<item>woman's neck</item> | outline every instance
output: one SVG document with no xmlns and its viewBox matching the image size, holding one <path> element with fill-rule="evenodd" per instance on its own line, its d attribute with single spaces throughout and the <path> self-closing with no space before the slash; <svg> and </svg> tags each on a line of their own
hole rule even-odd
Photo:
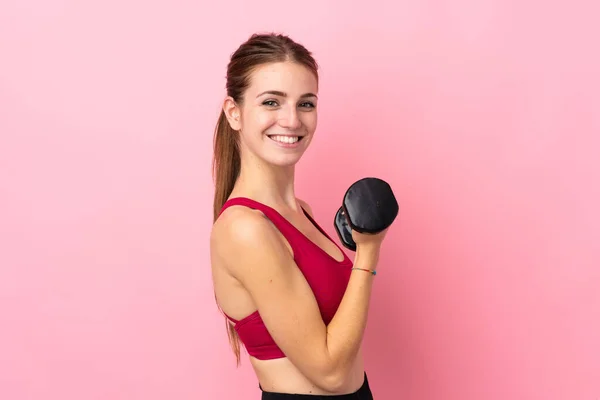
<svg viewBox="0 0 600 400">
<path fill-rule="evenodd" d="M 295 195 L 295 188 L 294 184 L 295 172 L 295 166 L 283 167 L 277 167 L 261 162 L 256 161 L 252 162 L 246 162 L 242 161 L 240 173 L 231 197 L 240 196 L 249 197 L 264 204 L 277 208 L 285 208 L 298 211 L 299 209 Z"/>
</svg>

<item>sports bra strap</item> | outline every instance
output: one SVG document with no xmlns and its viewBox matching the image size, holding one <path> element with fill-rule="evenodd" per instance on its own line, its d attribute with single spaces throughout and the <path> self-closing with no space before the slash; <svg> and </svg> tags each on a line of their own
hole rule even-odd
<svg viewBox="0 0 600 400">
<path fill-rule="evenodd" d="M 299 254 L 300 248 L 300 241 L 304 240 L 304 235 L 292 224 L 286 219 L 275 209 L 267 205 L 245 197 L 235 197 L 226 201 L 221 210 L 219 215 L 227 208 L 231 206 L 238 205 L 245 206 L 254 209 L 260 210 L 277 228 L 288 241 L 295 255 Z M 304 213 L 307 214 L 305 210 L 303 209 Z"/>
</svg>

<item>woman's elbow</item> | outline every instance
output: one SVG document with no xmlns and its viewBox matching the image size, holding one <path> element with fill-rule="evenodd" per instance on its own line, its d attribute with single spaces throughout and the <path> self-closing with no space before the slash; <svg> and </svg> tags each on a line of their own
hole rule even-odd
<svg viewBox="0 0 600 400">
<path fill-rule="evenodd" d="M 337 394 L 342 391 L 346 384 L 347 375 L 341 369 L 337 369 L 327 373 L 323 373 L 320 377 L 318 384 L 322 389 L 329 392 L 333 394 Z"/>
</svg>

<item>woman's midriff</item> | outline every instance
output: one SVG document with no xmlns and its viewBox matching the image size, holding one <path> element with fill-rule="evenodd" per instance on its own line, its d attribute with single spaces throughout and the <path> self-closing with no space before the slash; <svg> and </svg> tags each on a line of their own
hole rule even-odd
<svg viewBox="0 0 600 400">
<path fill-rule="evenodd" d="M 363 383 L 364 379 L 364 365 L 361 351 L 359 351 L 349 375 L 340 390 L 335 392 L 326 391 L 316 385 L 309 380 L 293 365 L 289 359 L 285 358 L 269 360 L 259 360 L 250 356 L 250 361 L 257 376 L 259 382 L 263 390 L 269 392 L 290 393 L 320 395 L 343 394 L 352 393 L 359 389 Z"/>
</svg>

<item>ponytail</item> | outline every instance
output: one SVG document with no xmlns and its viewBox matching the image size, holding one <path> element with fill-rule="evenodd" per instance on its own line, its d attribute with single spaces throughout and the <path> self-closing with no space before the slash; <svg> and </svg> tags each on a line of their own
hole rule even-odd
<svg viewBox="0 0 600 400">
<path fill-rule="evenodd" d="M 223 110 L 222 110 L 215 129 L 214 139 L 213 174 L 215 185 L 215 190 L 213 204 L 213 223 L 217 219 L 222 208 L 232 191 L 240 171 L 240 157 L 237 139 L 237 132 L 232 129 L 228 122 Z"/>
<path fill-rule="evenodd" d="M 240 171 L 240 155 L 237 140 L 237 132 L 231 128 L 223 110 L 222 110 L 216 126 L 214 136 L 213 177 L 215 184 L 215 190 L 213 204 L 213 223 L 217 219 L 223 206 L 231 193 Z M 236 358 L 237 365 L 240 365 L 240 342 L 239 337 L 232 324 L 225 316 L 225 323 L 230 344 Z"/>
</svg>

